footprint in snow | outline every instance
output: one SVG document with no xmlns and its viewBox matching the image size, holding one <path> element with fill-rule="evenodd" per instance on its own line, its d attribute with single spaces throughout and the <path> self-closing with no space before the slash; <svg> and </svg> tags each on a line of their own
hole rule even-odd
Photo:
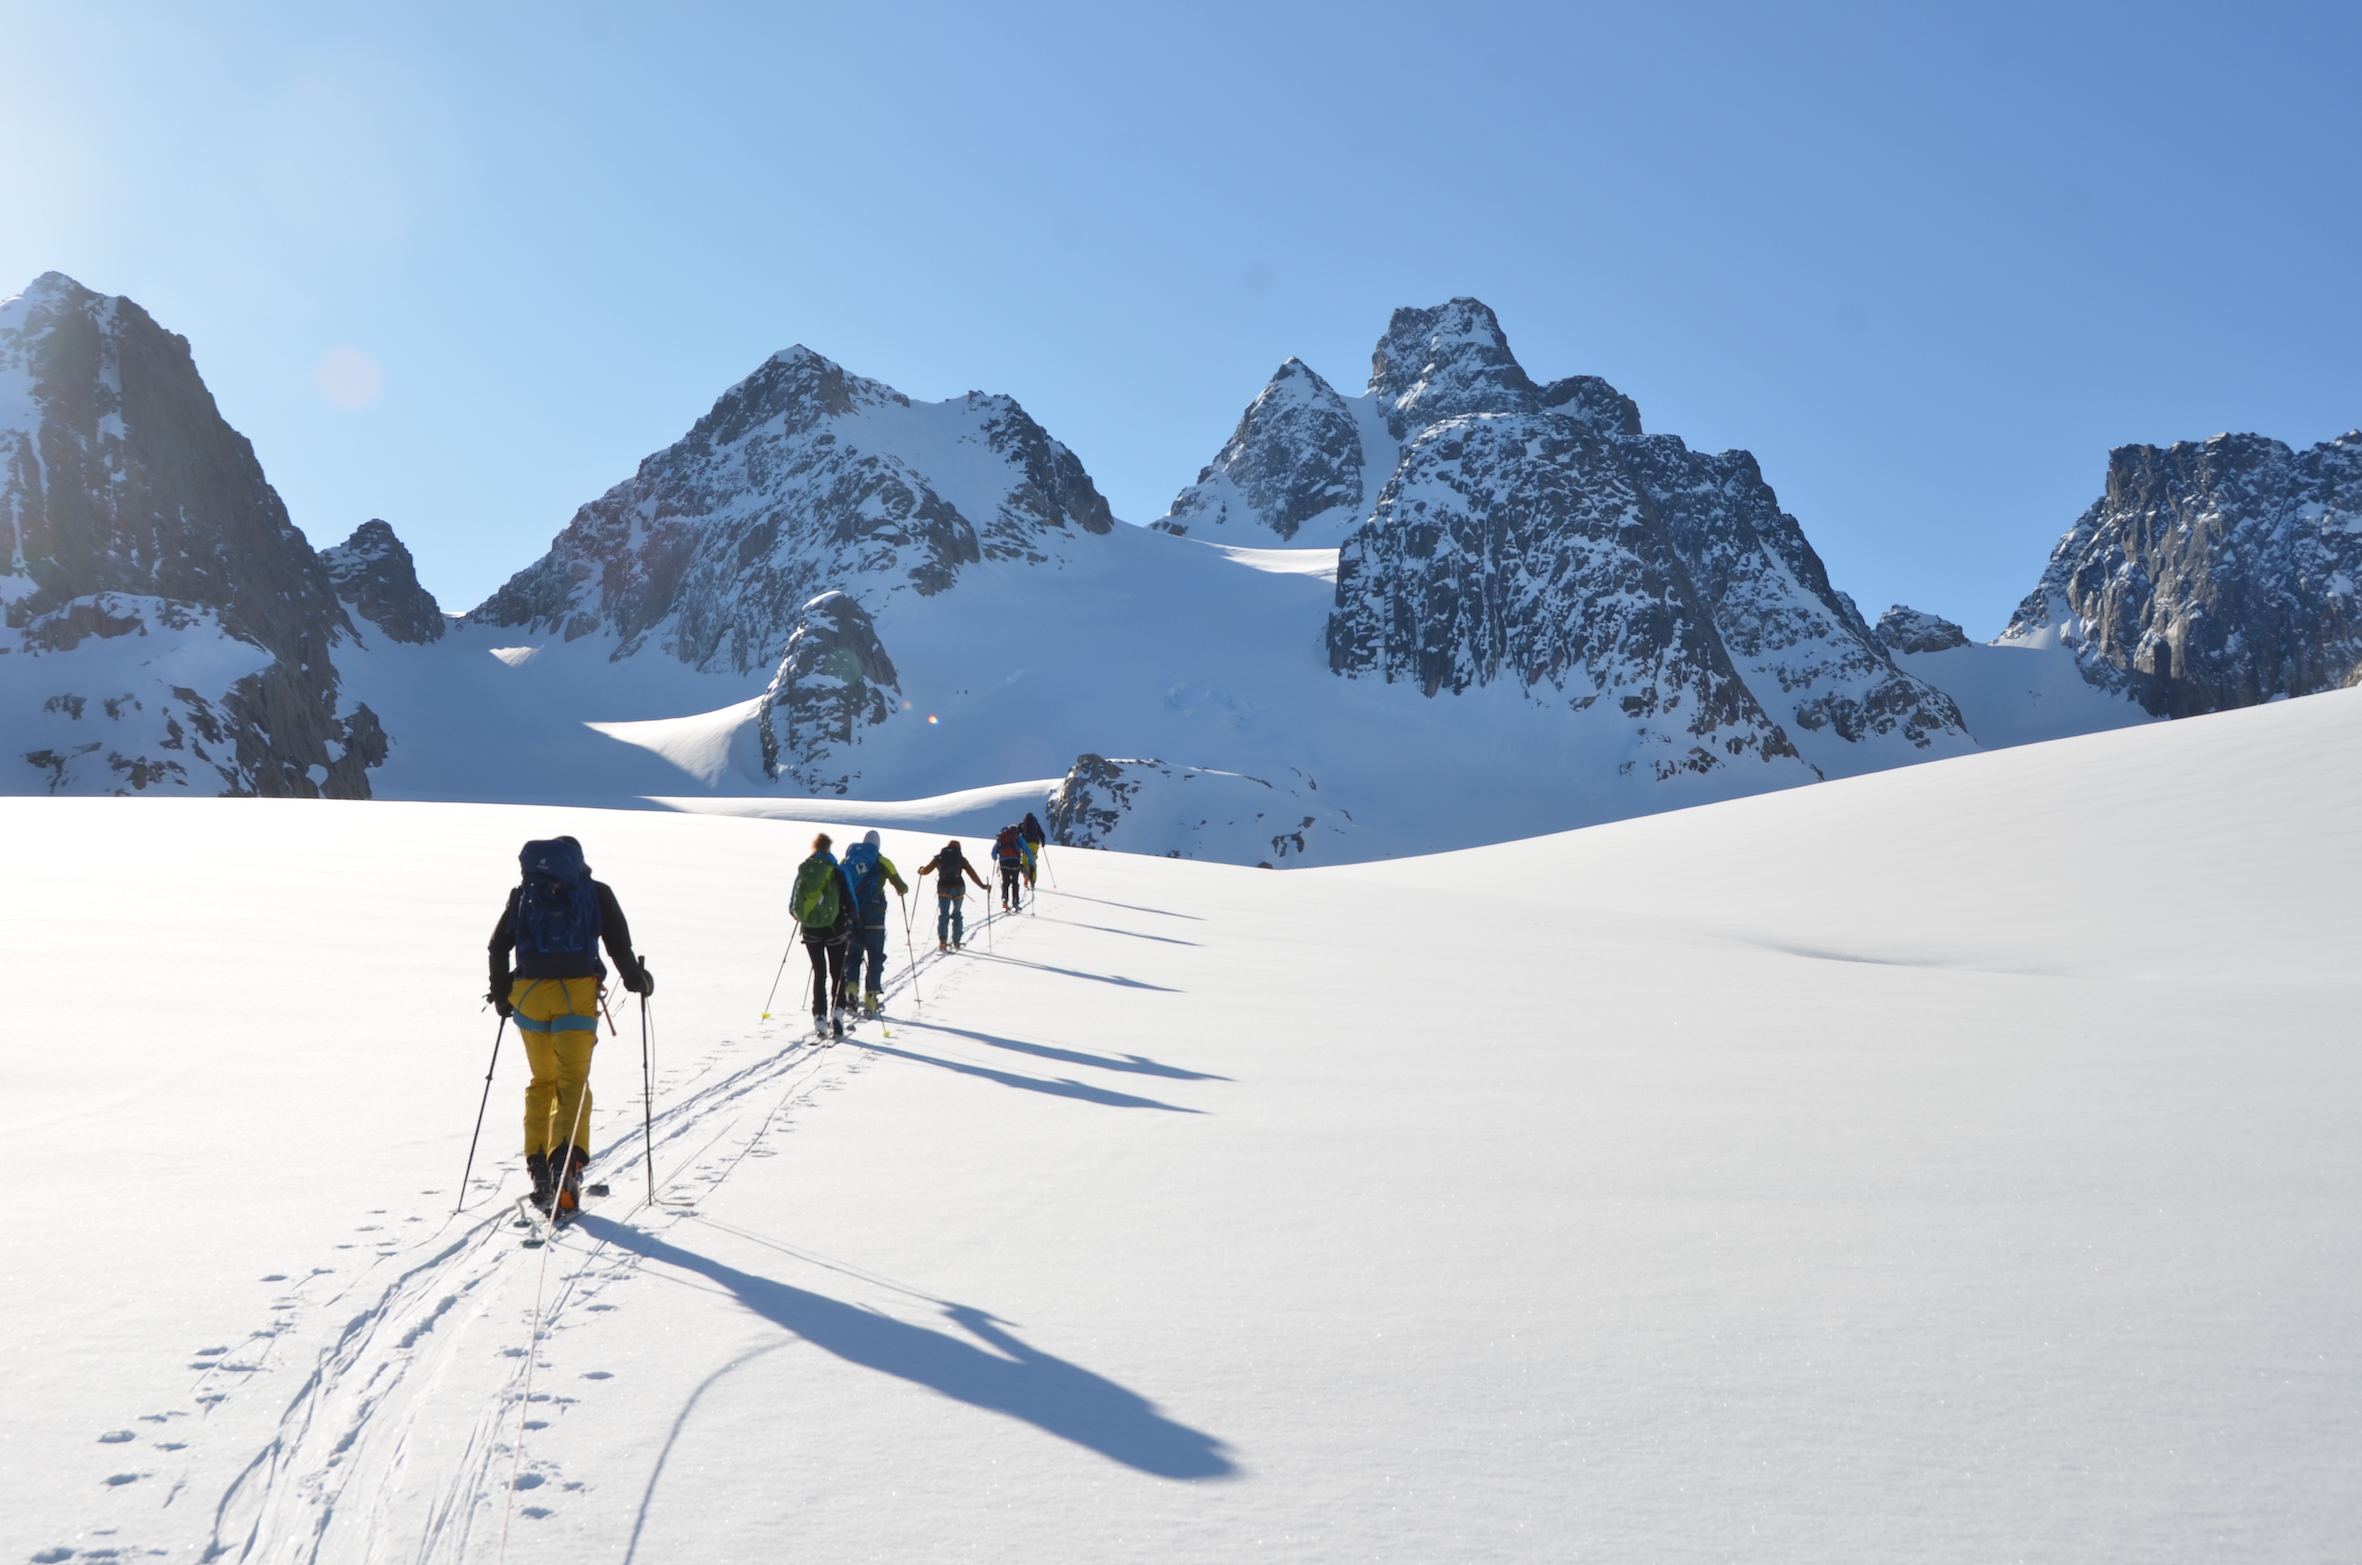
<svg viewBox="0 0 2362 1565">
<path fill-rule="evenodd" d="M 555 1513 L 549 1508 L 537 1506 L 529 1506 L 521 1509 L 520 1515 L 537 1520 L 551 1516 Z"/>
<path fill-rule="evenodd" d="M 111 1444 L 131 1442 L 135 1437 L 134 1432 L 127 1429 L 104 1432 L 98 1438 L 99 1443 Z"/>
<path fill-rule="evenodd" d="M 192 1356 L 199 1357 L 206 1357 L 224 1355 L 229 1351 L 227 1345 L 195 1349 Z"/>
<path fill-rule="evenodd" d="M 109 1487 L 126 1485 L 137 1481 L 141 1475 L 134 1473 L 119 1473 L 108 1477 L 105 1482 Z"/>
<path fill-rule="evenodd" d="M 513 1484 L 513 1488 L 520 1491 L 535 1489 L 543 1485 L 545 1480 L 542 1475 L 534 1473 L 525 1473 L 517 1476 Z"/>
<path fill-rule="evenodd" d="M 287 1274 L 270 1274 L 258 1279 L 265 1282 L 275 1282 L 287 1280 Z"/>
<path fill-rule="evenodd" d="M 601 1381 L 613 1378 L 611 1372 L 599 1371 L 584 1373 L 581 1378 L 597 1381 Z"/>
</svg>

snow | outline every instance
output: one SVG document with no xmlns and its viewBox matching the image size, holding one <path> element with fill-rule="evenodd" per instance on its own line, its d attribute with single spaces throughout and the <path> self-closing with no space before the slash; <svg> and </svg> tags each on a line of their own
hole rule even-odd
<svg viewBox="0 0 2362 1565">
<path fill-rule="evenodd" d="M 761 1025 L 804 831 L 772 820 L 474 804 L 0 799 L 12 877 L 6 1109 L 17 1197 L 0 1241 L 10 1409 L 0 1432 L 0 1558 L 412 1559 L 509 1559 L 1645 1560 L 2345 1559 L 2362 1547 L 2356 1052 L 2362 690 L 2025 747 L 1437 857 L 1285 873 L 1053 848 L 1037 915 L 999 921 L 892 991 L 893 1023 L 817 1056 L 793 1043 L 795 965 Z M 621 898 L 655 970 L 655 1174 L 675 1208 L 642 1206 L 635 1010 L 599 1051 L 594 1215 L 544 1251 L 516 1245 L 515 1040 L 501 1057 L 467 1211 L 449 1214 L 494 1028 L 477 1001 L 479 951 L 523 838 L 571 829 Z M 905 873 L 936 839 L 886 827 Z"/>
<path fill-rule="evenodd" d="M 2072 648 L 2061 642 L 2055 623 L 2025 636 L 1928 653 L 1896 653 L 1894 663 L 1954 698 L 1972 738 L 1988 750 L 2155 722 L 2156 718 L 2127 696 L 2103 691 L 2087 682 Z"/>
<path fill-rule="evenodd" d="M 1303 774 L 1361 829 L 1322 837 L 1308 856 L 1313 863 L 1421 852 L 1523 836 L 1736 795 L 1763 782 L 1733 769 L 1663 784 L 1614 769 L 1633 744 L 1631 726 L 1609 701 L 1572 714 L 1563 693 L 1498 685 L 1432 700 L 1412 685 L 1337 678 L 1321 638 L 1333 596 L 1333 549 L 1241 549 L 1122 525 L 1067 547 L 1043 565 L 990 559 L 962 566 L 959 586 L 929 598 L 896 591 L 871 608 L 909 704 L 833 757 L 855 774 L 845 800 L 915 800 L 1064 776 L 1081 754 L 1145 757 L 1276 781 Z M 701 673 L 649 651 L 617 659 L 612 636 L 542 637 L 519 649 L 514 629 L 458 621 L 438 643 L 408 646 L 379 637 L 336 654 L 346 700 L 368 703 L 393 739 L 389 761 L 369 774 L 378 799 L 638 804 L 702 794 L 803 810 L 762 773 L 754 704 L 770 674 Z M 1454 807 L 1482 797 L 1484 811 Z"/>
</svg>

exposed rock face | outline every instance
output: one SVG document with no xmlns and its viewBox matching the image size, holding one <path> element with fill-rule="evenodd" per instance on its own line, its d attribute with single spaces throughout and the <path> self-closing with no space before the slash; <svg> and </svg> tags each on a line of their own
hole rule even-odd
<svg viewBox="0 0 2362 1565">
<path fill-rule="evenodd" d="M 2351 432 L 2303 452 L 2254 434 L 2221 434 L 2202 443 L 2120 447 L 2111 453 L 2105 494 L 2061 538 L 2037 587 L 2023 601 L 2002 640 L 2056 639 L 2074 649 L 2087 679 L 2101 688 L 2129 694 L 2151 713 L 2175 718 L 2341 687 L 2351 681 L 2362 655 L 2362 432 Z"/>
<path fill-rule="evenodd" d="M 1299 771 L 1285 785 L 1213 768 L 1176 766 L 1154 759 L 1111 759 L 1084 753 L 1049 799 L 1044 822 L 1050 841 L 1060 845 L 1239 863 L 1267 861 L 1276 864 L 1352 856 L 1343 841 L 1354 831 L 1350 815 L 1311 803 L 1317 784 Z"/>
<path fill-rule="evenodd" d="M 1282 542 L 1292 541 L 1305 524 L 1340 510 L 1356 521 L 1364 512 L 1362 430 L 1348 404 L 1320 375 L 1290 357 L 1248 408 L 1229 441 L 1156 525 L 1176 533 L 1242 524 L 1233 534 L 1260 525 Z M 1263 542 L 1268 540 L 1226 536 L 1224 541 Z"/>
<path fill-rule="evenodd" d="M 1395 438 L 1392 475 L 1373 487 L 1369 519 L 1343 541 L 1328 642 L 1333 670 L 1415 682 L 1432 695 L 1509 678 L 1581 709 L 1608 695 L 1630 716 L 1658 777 L 1712 769 L 1738 759 L 1805 758 L 1829 772 L 1901 760 L 1885 747 L 1940 754 L 1972 747 L 1952 700 L 1897 667 L 1744 452 L 1693 453 L 1676 437 L 1643 435 L 1636 406 L 1600 378 L 1580 375 L 1538 386 L 1517 363 L 1491 310 L 1469 298 L 1425 310 L 1397 310 L 1375 353 L 1366 403 Z M 1262 485 L 1249 497 L 1258 520 L 1317 511 L 1348 487 L 1336 480 L 1341 425 L 1356 409 L 1305 372 L 1304 405 L 1320 412 L 1318 445 L 1291 446 L 1291 433 L 1313 421 L 1247 418 L 1222 460 L 1251 447 Z M 1204 480 L 1176 502 L 1175 515 L 1210 489 Z M 1256 406 L 1277 400 L 1278 379 Z M 1885 760 L 1858 753 L 1867 741 Z"/>
<path fill-rule="evenodd" d="M 1791 737 L 1830 735 L 1850 746 L 1893 739 L 1915 752 L 1971 747 L 1965 725 L 1951 698 L 1895 666 L 1848 596 L 1836 590 L 1797 521 L 1783 510 L 1748 452 L 1693 453 L 1675 436 L 1615 438 L 1610 443 L 1624 470 L 1653 506 L 1728 654 L 1766 711 L 1787 728 Z M 1850 759 L 1832 747 L 1816 746 L 1815 763 L 1835 771 Z"/>
<path fill-rule="evenodd" d="M 611 632 L 619 658 L 653 645 L 695 667 L 745 673 L 774 663 L 812 597 L 860 578 L 887 592 L 939 593 L 953 587 L 963 566 L 982 560 L 1041 562 L 1082 535 L 1108 533 L 1114 519 L 1078 460 L 1008 398 L 975 393 L 941 404 L 920 404 L 797 346 L 775 356 L 720 399 L 680 442 L 643 460 L 637 475 L 581 509 L 541 561 L 521 572 L 472 613 L 473 619 L 575 637 Z"/>
<path fill-rule="evenodd" d="M 39 664 L 10 671 L 10 698 L 54 685 L 39 701 L 45 718 L 105 695 L 118 711 L 143 714 L 141 726 L 59 749 L 0 756 L 0 765 L 31 764 L 59 791 L 111 791 L 159 784 L 274 796 L 368 797 L 367 768 L 383 761 L 386 739 L 365 707 L 340 716 L 332 648 L 353 630 L 322 565 L 265 479 L 249 443 L 222 420 L 183 339 L 164 330 L 128 299 L 102 297 L 54 272 L 0 307 L 0 533 L 8 547 L 0 582 L 15 653 Z M 103 666 L 110 689 L 81 688 Z M 162 753 L 174 731 L 185 737 L 178 754 Z M 109 650 L 103 659 L 81 643 L 87 634 Z M 201 761 L 185 736 L 204 734 Z"/>
<path fill-rule="evenodd" d="M 1416 683 L 1429 696 L 1507 679 L 1550 690 L 1578 711 L 1607 696 L 1635 724 L 1658 777 L 1711 770 L 1728 759 L 1794 757 L 1796 750 L 1739 679 L 1663 526 L 1597 432 L 1582 422 L 1552 413 L 1452 419 L 1422 433 L 1378 501 L 1374 518 L 1343 545 L 1327 643 L 1333 670 Z"/>
<path fill-rule="evenodd" d="M 1898 604 L 1890 607 L 1880 618 L 1875 628 L 1879 641 L 1895 654 L 1913 654 L 1945 651 L 1970 644 L 1962 626 L 1938 616 Z"/>
<path fill-rule="evenodd" d="M 832 590 L 807 603 L 777 672 L 762 701 L 758 723 L 763 769 L 768 779 L 793 783 L 808 795 L 845 794 L 861 773 L 843 763 L 843 754 L 859 744 L 862 729 L 887 722 L 903 705 L 898 675 L 877 634 L 872 618 L 852 597 Z"/>
<path fill-rule="evenodd" d="M 355 613 L 397 642 L 421 644 L 440 640 L 448 625 L 435 599 L 418 581 L 412 556 L 385 521 L 373 519 L 362 524 L 343 545 L 320 551 L 335 593 Z"/>
</svg>

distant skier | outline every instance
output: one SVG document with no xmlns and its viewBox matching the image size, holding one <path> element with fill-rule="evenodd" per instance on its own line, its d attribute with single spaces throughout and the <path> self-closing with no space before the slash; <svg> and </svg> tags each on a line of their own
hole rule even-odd
<svg viewBox="0 0 2362 1565">
<path fill-rule="evenodd" d="M 1002 827 L 996 837 L 993 854 L 1000 880 L 1000 905 L 1003 911 L 1018 911 L 1022 904 L 1022 880 L 1025 854 L 1020 828 L 1012 825 Z"/>
<path fill-rule="evenodd" d="M 886 886 L 890 883 L 898 896 L 907 895 L 908 889 L 891 861 L 882 856 L 880 833 L 870 829 L 861 843 L 849 848 L 842 863 L 847 881 L 852 885 L 862 925 L 861 944 L 852 951 L 846 982 L 848 1000 L 859 991 L 861 1015 L 874 1017 L 880 1013 L 887 938 Z"/>
<path fill-rule="evenodd" d="M 939 909 L 937 927 L 939 950 L 958 950 L 964 942 L 964 900 L 967 881 L 972 881 L 990 896 L 991 888 L 966 861 L 962 846 L 956 839 L 947 842 L 934 859 L 919 867 L 918 876 L 939 873 L 938 888 Z"/>
<path fill-rule="evenodd" d="M 524 1148 L 536 1206 L 544 1211 L 577 1209 L 591 1126 L 592 1098 L 588 1083 L 605 969 L 597 955 L 601 942 L 614 960 L 625 989 L 644 996 L 653 994 L 652 974 L 632 949 L 628 924 L 611 888 L 593 879 L 577 839 L 565 836 L 527 842 L 520 853 L 521 883 L 511 891 L 488 945 L 491 1002 L 520 1030 L 531 1074 L 524 1096 Z"/>
<path fill-rule="evenodd" d="M 1024 878 L 1028 889 L 1035 888 L 1037 881 L 1039 856 L 1046 839 L 1046 833 L 1034 813 L 1028 811 L 1019 827 L 1023 850 Z"/>
<path fill-rule="evenodd" d="M 798 868 L 790 900 L 812 968 L 812 1004 L 815 1036 L 833 1039 L 844 1037 L 848 957 L 860 935 L 862 921 L 854 888 L 831 851 L 832 839 L 825 832 L 814 837 L 812 853 Z"/>
</svg>

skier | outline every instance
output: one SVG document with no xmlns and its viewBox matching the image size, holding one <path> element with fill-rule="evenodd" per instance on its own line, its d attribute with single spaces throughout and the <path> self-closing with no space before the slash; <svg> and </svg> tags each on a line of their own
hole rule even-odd
<svg viewBox="0 0 2362 1565">
<path fill-rule="evenodd" d="M 1024 878 L 1028 889 L 1035 888 L 1037 881 L 1039 856 L 1046 839 L 1046 833 L 1034 813 L 1028 811 L 1019 827 L 1023 850 Z"/>
<path fill-rule="evenodd" d="M 880 833 L 870 829 L 861 843 L 847 850 L 843 866 L 846 878 L 854 888 L 856 905 L 862 921 L 861 945 L 852 950 L 846 984 L 848 1000 L 859 990 L 861 1014 L 870 1018 L 881 1014 L 882 983 L 886 959 L 887 919 L 885 888 L 890 882 L 899 898 L 909 892 L 891 860 L 882 856 Z"/>
<path fill-rule="evenodd" d="M 937 929 L 939 951 L 960 949 L 964 940 L 964 908 L 965 882 L 971 880 L 990 895 L 991 888 L 966 861 L 963 848 L 957 840 L 947 842 L 934 859 L 921 866 L 917 872 L 920 877 L 940 871 L 938 886 L 939 909 Z"/>
<path fill-rule="evenodd" d="M 603 980 L 607 972 L 596 951 L 603 942 L 629 992 L 652 996 L 653 976 L 632 949 L 628 924 L 611 888 L 593 879 L 576 838 L 564 837 L 526 842 L 520 853 L 521 882 L 512 889 L 488 945 L 491 1000 L 500 1015 L 516 1021 L 531 1073 L 524 1097 L 524 1142 L 534 1205 L 543 1211 L 573 1212 L 579 1205 L 581 1171 L 587 1160 L 593 1096 L 588 1085 Z"/>
<path fill-rule="evenodd" d="M 813 838 L 813 852 L 798 868 L 790 900 L 812 968 L 812 1003 L 815 1035 L 833 1040 L 845 1036 L 846 985 L 848 956 L 860 934 L 861 917 L 853 886 L 830 850 L 833 840 L 824 832 Z"/>
<path fill-rule="evenodd" d="M 1018 910 L 1022 902 L 1021 884 L 1024 856 L 1022 840 L 1019 827 L 1011 825 L 1002 827 L 996 837 L 993 852 L 994 861 L 999 872 L 1001 910 L 1011 912 Z"/>
</svg>

